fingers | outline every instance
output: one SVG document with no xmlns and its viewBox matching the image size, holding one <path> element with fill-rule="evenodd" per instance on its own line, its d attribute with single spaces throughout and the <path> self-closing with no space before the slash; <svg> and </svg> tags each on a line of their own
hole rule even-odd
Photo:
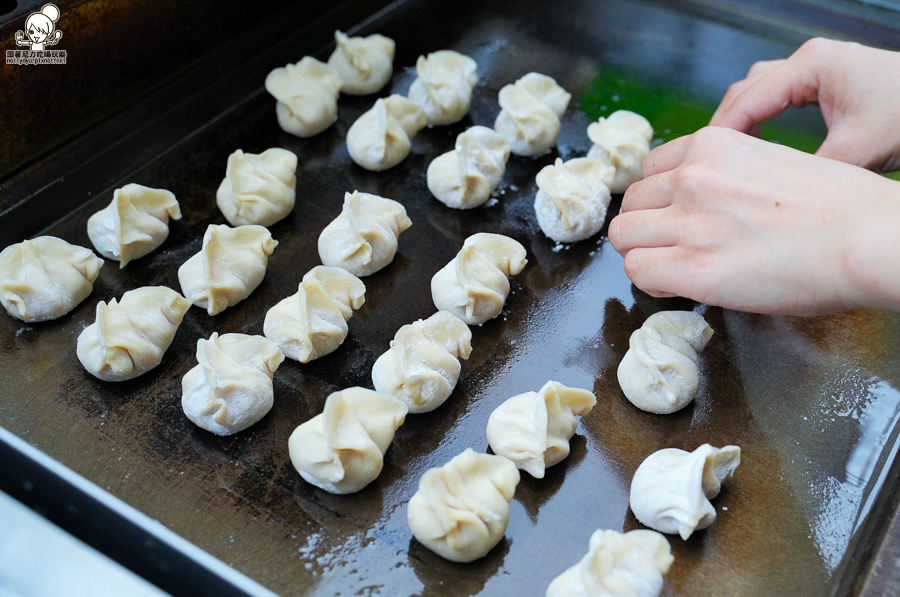
<svg viewBox="0 0 900 597">
<path fill-rule="evenodd" d="M 710 122 L 711 125 L 732 128 L 749 134 L 754 126 L 772 118 L 786 110 L 788 106 L 800 107 L 817 101 L 818 91 L 818 71 L 813 62 L 799 58 L 794 58 L 761 68 L 751 77 L 735 84 L 729 90 Z"/>
<path fill-rule="evenodd" d="M 673 140 L 658 147 L 652 150 L 645 159 L 643 165 L 644 177 L 650 177 L 673 169 L 680 165 L 684 159 L 688 147 L 692 136 L 688 135 Z"/>
<path fill-rule="evenodd" d="M 676 296 L 682 296 L 703 302 L 705 297 L 692 296 L 690 291 L 700 288 L 692 279 L 691 269 L 685 251 L 679 247 L 658 247 L 656 248 L 638 248 L 630 251 L 625 255 L 624 264 L 625 272 L 634 285 L 643 291 L 657 298 L 664 298 Z"/>
<path fill-rule="evenodd" d="M 771 69 L 785 62 L 785 59 L 777 59 L 775 60 L 769 60 L 759 61 L 753 64 L 749 70 L 746 78 L 749 79 L 754 78 Z"/>
<path fill-rule="evenodd" d="M 663 208 L 670 205 L 672 192 L 666 172 L 637 182 L 630 185 L 623 197 L 620 213 Z"/>
<path fill-rule="evenodd" d="M 659 247 L 672 246 L 679 238 L 678 224 L 672 216 L 668 208 L 637 211 L 619 214 L 611 221 L 609 229 L 609 239 L 614 248 L 623 256 L 635 248 Z"/>
</svg>

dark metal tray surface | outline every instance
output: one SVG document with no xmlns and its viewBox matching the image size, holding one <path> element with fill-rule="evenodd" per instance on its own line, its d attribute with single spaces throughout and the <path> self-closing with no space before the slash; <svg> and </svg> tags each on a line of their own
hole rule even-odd
<svg viewBox="0 0 900 597">
<path fill-rule="evenodd" d="M 273 99 L 256 87 L 231 111 L 139 168 L 125 180 L 174 191 L 184 214 L 161 249 L 121 270 L 108 261 L 86 302 L 57 322 L 29 325 L 0 314 L 0 425 L 279 595 L 497 595 L 542 594 L 549 581 L 582 557 L 594 529 L 641 529 L 627 505 L 631 476 L 644 457 L 661 448 L 735 444 L 742 448 L 742 464 L 715 501 L 719 520 L 687 541 L 670 536 L 675 562 L 667 578 L 666 595 L 843 594 L 853 583 L 863 551 L 880 539 L 894 474 L 900 389 L 900 316 L 882 311 L 857 311 L 812 319 L 762 316 L 649 297 L 632 287 L 605 235 L 562 248 L 543 236 L 534 217 L 535 174 L 545 165 L 587 153 L 587 115 L 577 108 L 579 96 L 604 69 L 613 67 L 715 98 L 755 60 L 788 55 L 801 41 L 786 34 L 770 37 L 648 2 L 572 0 L 558 2 L 404 3 L 368 27 L 398 40 L 395 75 L 382 94 L 407 92 L 417 55 L 444 48 L 459 50 L 478 61 L 480 79 L 469 116 L 457 125 L 423 130 L 407 160 L 387 173 L 368 173 L 351 162 L 344 141 L 348 127 L 375 99 L 341 97 L 338 123 L 320 136 L 301 140 L 278 129 Z M 382 476 L 357 495 L 332 496 L 305 483 L 290 465 L 286 440 L 295 427 L 320 412 L 328 393 L 353 385 L 371 386 L 370 369 L 400 326 L 431 314 L 430 277 L 457 253 L 465 237 L 481 230 L 510 235 L 527 247 L 529 266 L 515 279 L 503 315 L 473 330 L 473 351 L 451 400 L 432 413 L 409 416 L 388 450 Z M 260 423 L 232 437 L 218 438 L 190 424 L 180 409 L 181 378 L 195 363 L 196 340 L 214 332 L 261 333 L 265 310 L 296 290 L 301 275 L 318 264 L 317 235 L 339 212 L 344 192 L 359 189 L 403 202 L 412 220 L 393 265 L 366 279 L 366 303 L 349 322 L 350 334 L 337 352 L 305 365 L 286 361 L 275 375 L 276 406 Z M 244 302 L 213 318 L 192 307 L 159 368 L 135 380 L 111 385 L 87 375 L 75 357 L 75 338 L 94 318 L 96 304 L 143 285 L 178 287 L 176 268 L 199 249 L 206 225 L 225 222 L 213 200 L 229 154 L 237 148 L 256 153 L 278 145 L 299 155 L 296 209 L 270 230 L 279 242 L 262 285 Z M 539 481 L 523 475 L 513 500 L 507 536 L 484 558 L 467 566 L 446 562 L 415 541 L 406 525 L 406 506 L 423 472 L 469 447 L 486 451 L 485 426 L 490 412 L 507 397 L 537 389 L 549 379 L 594 390 L 599 403 L 580 423 L 569 457 Z M 425 170 L 432 159 L 451 148 L 456 135 L 472 124 L 493 125 L 499 88 L 532 70 L 551 75 L 574 96 L 555 152 L 537 159 L 511 158 L 496 204 L 470 211 L 452 211 L 433 199 L 425 186 Z M 703 380 L 697 400 L 676 415 L 656 416 L 636 410 L 622 395 L 614 375 L 632 333 L 652 312 L 696 307 L 716 331 L 701 358 Z M 87 247 L 86 219 L 111 200 L 112 186 L 44 231 Z"/>
</svg>

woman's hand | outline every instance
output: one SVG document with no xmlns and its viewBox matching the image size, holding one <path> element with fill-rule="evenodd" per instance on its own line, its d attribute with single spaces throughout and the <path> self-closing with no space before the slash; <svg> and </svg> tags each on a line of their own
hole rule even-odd
<svg viewBox="0 0 900 597">
<path fill-rule="evenodd" d="M 711 125 L 731 128 L 758 136 L 758 124 L 778 115 L 790 106 L 799 107 L 816 103 L 820 106 L 829 134 L 816 154 L 880 172 L 900 171 L 900 53 L 875 49 L 852 43 L 816 38 L 805 43 L 789 59 L 760 62 L 753 65 L 744 80 L 734 83 L 729 89 L 711 121 Z"/>
<path fill-rule="evenodd" d="M 730 129 L 709 127 L 656 148 L 644 162 L 645 179 L 632 185 L 624 196 L 621 213 L 610 222 L 609 237 L 616 250 L 624 256 L 626 273 L 636 286 L 656 296 L 679 295 L 710 304 L 759 313 L 813 314 L 862 306 L 900 308 L 900 185 L 863 169 L 762 141 Z"/>
</svg>

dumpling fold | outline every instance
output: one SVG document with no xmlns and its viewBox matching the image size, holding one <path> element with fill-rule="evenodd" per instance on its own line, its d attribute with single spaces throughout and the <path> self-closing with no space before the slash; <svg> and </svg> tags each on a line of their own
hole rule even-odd
<svg viewBox="0 0 900 597">
<path fill-rule="evenodd" d="M 590 391 L 566 386 L 558 382 L 549 381 L 537 392 L 529 392 L 515 396 L 505 401 L 491 413 L 487 426 L 486 435 L 493 452 L 514 462 L 518 468 L 524 470 L 536 478 L 543 478 L 547 467 L 553 466 L 567 457 L 570 451 L 569 441 L 574 434 L 577 425 L 576 416 L 587 415 L 596 403 L 596 399 Z"/>
<path fill-rule="evenodd" d="M 390 264 L 397 252 L 400 234 L 412 225 L 403 205 L 393 200 L 370 194 L 356 191 L 346 194 L 341 214 L 324 228 L 318 239 L 318 251 L 324 265 L 342 268 L 359 277 L 371 275 Z"/>
<path fill-rule="evenodd" d="M 206 310 L 211 317 L 247 298 L 261 283 L 266 273 L 268 258 L 278 244 L 264 226 L 249 225 L 232 228 L 226 225 L 213 225 L 207 228 L 201 250 L 185 262 L 178 270 L 178 278 L 185 296 L 195 305 Z"/>
<path fill-rule="evenodd" d="M 265 89 L 277 100 L 276 113 L 279 124 L 284 131 L 302 137 L 308 137 L 318 134 L 332 125 L 337 119 L 337 100 L 343 83 L 340 74 L 332 67 L 310 56 L 306 56 L 297 63 L 277 68 L 270 72 L 265 81 Z"/>
<path fill-rule="evenodd" d="M 471 352 L 471 331 L 462 321 L 447 311 L 439 311 L 428 318 L 401 327 L 396 334 L 389 349 L 377 359 L 372 372 L 373 383 L 376 390 L 396 397 L 408 405 L 410 413 L 417 414 L 432 411 L 446 401 L 455 387 L 461 371 L 460 358 L 467 359 Z"/>
<path fill-rule="evenodd" d="M 77 340 L 77 357 L 88 372 L 104 381 L 125 381 L 142 375 L 159 365 L 191 303 L 177 292 L 166 287 L 156 286 L 140 288 L 126 292 L 119 301 L 112 299 L 108 304 L 101 300 L 96 309 L 96 321 L 82 331 Z"/>
<path fill-rule="evenodd" d="M 471 562 L 486 555 L 502 539 L 508 523 L 510 502 L 520 479 L 519 471 L 512 462 L 500 456 L 477 453 L 469 448 L 442 466 L 430 469 L 420 478 L 418 490 L 409 501 L 407 513 L 409 526 L 416 539 L 438 555 L 455 562 Z"/>
<path fill-rule="evenodd" d="M 291 212 L 295 204 L 296 171 L 298 159 L 294 153 L 280 148 L 270 148 L 260 154 L 244 153 L 240 148 L 228 157 L 225 177 L 220 184 L 216 194 L 217 205 L 231 226 L 251 225 L 270 226 L 283 219 Z"/>
<path fill-rule="evenodd" d="M 483 126 L 472 126 L 456 138 L 455 149 L 435 158 L 430 164 L 427 170 L 427 185 L 432 194 L 440 201 L 449 207 L 459 209 L 470 209 L 485 203 L 502 180 L 510 153 L 510 147 L 506 140 L 494 130 Z"/>
<path fill-rule="evenodd" d="M 740 447 L 732 445 L 716 448 L 708 444 L 703 444 L 692 452 L 671 448 L 659 450 L 644 460 L 635 473 L 630 487 L 630 506 L 636 517 L 643 524 L 662 533 L 673 534 L 677 533 L 686 541 L 694 531 L 707 528 L 715 521 L 717 514 L 709 500 L 714 498 L 719 494 L 722 482 L 731 476 L 740 463 Z"/>
<path fill-rule="evenodd" d="M 545 235 L 559 243 L 575 242 L 589 238 L 601 230 L 605 221 L 611 195 L 608 186 L 612 181 L 616 169 L 598 160 L 587 158 L 577 158 L 564 162 L 558 157 L 554 164 L 545 167 L 537 174 L 536 181 L 539 188 L 534 204 L 538 222 Z"/>
<path fill-rule="evenodd" d="M 214 331 L 208 340 L 202 338 L 198 340 L 196 353 L 198 364 L 182 378 L 182 407 L 188 419 L 200 427 L 217 435 L 226 436 L 242 431 L 262 419 L 270 410 L 274 402 L 273 374 L 284 359 L 282 352 L 274 343 L 262 337 L 235 333 L 220 335 Z"/>
<path fill-rule="evenodd" d="M 351 95 L 366 95 L 378 92 L 387 84 L 392 74 L 392 66 L 395 53 L 395 41 L 378 33 L 364 37 L 350 37 L 340 31 L 335 31 L 336 48 L 328 59 L 328 65 L 338 73 L 342 81 L 341 92 Z"/>
<path fill-rule="evenodd" d="M 624 193 L 631 184 L 643 179 L 643 163 L 650 150 L 650 142 L 653 138 L 653 128 L 645 118 L 633 112 L 620 110 L 613 113 L 607 118 L 600 118 L 598 122 L 590 124 L 586 132 L 594 145 L 589 151 L 587 157 L 601 160 L 615 168 L 615 177 L 609 186 L 612 193 Z"/>
<path fill-rule="evenodd" d="M 359 279 L 341 268 L 317 266 L 305 274 L 296 293 L 280 301 L 267 312 L 264 321 L 264 335 L 277 344 L 286 357 L 304 363 L 333 352 L 344 340 L 348 333 L 347 319 L 365 303 L 365 286 Z"/>
<path fill-rule="evenodd" d="M 527 262 L 525 249 L 520 243 L 503 235 L 488 233 L 477 233 L 467 238 L 457 256 L 433 276 L 431 283 L 432 296 L 437 309 L 449 311 L 468 325 L 478 325 L 499 315 L 510 291 L 509 276 L 518 274 L 523 270 Z"/>
<path fill-rule="evenodd" d="M 130 261 L 144 256 L 156 249 L 164 242 L 169 233 L 169 219 L 178 220 L 182 217 L 179 204 L 171 192 L 131 183 L 115 190 L 113 200 L 107 207 L 91 216 L 88 221 L 87 232 L 98 253 L 107 258 L 120 262 L 120 268 L 124 268 Z"/>
<path fill-rule="evenodd" d="M 290 457 L 295 468 L 306 481 L 332 494 L 347 494 L 357 492 L 377 478 L 383 467 L 383 457 L 391 442 L 397 429 L 405 420 L 407 406 L 392 396 L 359 387 L 353 387 L 331 394 L 326 400 L 323 412 L 297 427 L 291 435 L 288 442 Z"/>
<path fill-rule="evenodd" d="M 416 65 L 417 77 L 409 87 L 408 98 L 419 105 L 424 112 L 429 124 L 434 125 L 448 125 L 459 121 L 467 115 L 471 104 L 473 90 L 478 81 L 477 64 L 469 57 L 451 50 L 442 50 L 418 58 Z"/>
<path fill-rule="evenodd" d="M 502 110 L 496 118 L 494 127 L 509 143 L 513 154 L 526 157 L 542 155 L 549 152 L 556 142 L 561 128 L 561 119 L 572 96 L 558 85 L 553 78 L 537 73 L 529 73 L 514 83 L 503 87 L 499 93 L 498 100 Z"/>
<path fill-rule="evenodd" d="M 417 105 L 407 98 L 396 94 L 386 98 L 377 100 L 372 108 L 360 116 L 351 126 L 347 133 L 347 146 L 351 157 L 358 165 L 371 171 L 381 171 L 394 167 L 409 155 L 411 148 L 411 140 L 427 123 L 424 113 Z"/>
<path fill-rule="evenodd" d="M 8 246 L 0 254 L 0 302 L 11 316 L 26 322 L 37 322 L 56 319 L 70 312 L 90 294 L 104 262 L 89 249 L 72 244 L 53 236 L 42 236 Z"/>
</svg>

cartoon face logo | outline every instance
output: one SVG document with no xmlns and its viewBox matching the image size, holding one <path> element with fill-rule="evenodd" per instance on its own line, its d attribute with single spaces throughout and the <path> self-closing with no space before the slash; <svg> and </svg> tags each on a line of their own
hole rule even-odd
<svg viewBox="0 0 900 597">
<path fill-rule="evenodd" d="M 57 44 L 62 36 L 62 32 L 55 29 L 55 22 L 59 19 L 60 13 L 59 9 L 53 4 L 48 3 L 43 6 L 40 11 L 30 14 L 27 18 L 25 24 L 25 31 L 17 31 L 15 35 L 17 45 L 30 46 L 32 51 L 42 51 L 48 46 Z"/>
</svg>

